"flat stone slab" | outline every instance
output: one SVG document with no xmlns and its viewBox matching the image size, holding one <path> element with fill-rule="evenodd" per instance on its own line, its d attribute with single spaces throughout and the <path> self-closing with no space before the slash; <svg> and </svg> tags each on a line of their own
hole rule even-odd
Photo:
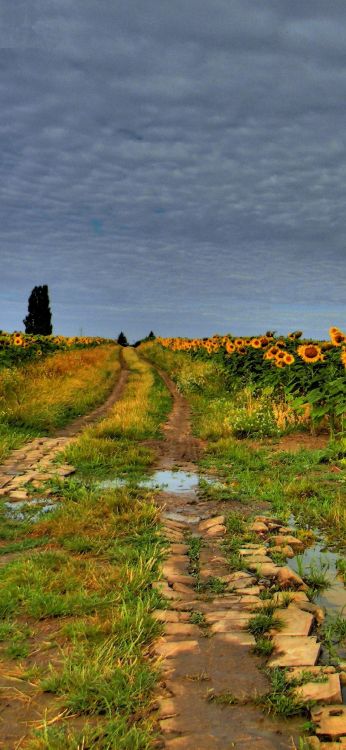
<svg viewBox="0 0 346 750">
<path fill-rule="evenodd" d="M 227 609 L 223 610 L 219 610 L 205 614 L 205 619 L 208 624 L 210 624 L 226 619 L 230 620 L 234 619 L 248 621 L 249 615 L 247 612 L 235 611 L 231 609 Z"/>
<path fill-rule="evenodd" d="M 172 544 L 169 551 L 173 554 L 176 555 L 186 555 L 188 552 L 188 546 L 184 544 L 183 544 L 175 543 L 177 544 Z"/>
<path fill-rule="evenodd" d="M 219 640 L 225 643 L 237 645 L 254 647 L 256 643 L 256 641 L 253 635 L 244 631 L 238 630 L 240 631 L 229 631 L 222 633 L 216 633 L 213 638 Z"/>
<path fill-rule="evenodd" d="M 252 570 L 256 570 L 257 574 L 261 577 L 276 578 L 280 568 L 272 562 L 266 563 L 261 563 L 254 565 L 248 565 Z"/>
<path fill-rule="evenodd" d="M 270 557 L 264 554 L 256 554 L 251 556 L 250 556 L 245 559 L 246 566 L 251 570 L 257 570 L 258 566 L 260 566 L 266 564 L 272 564 L 272 561 Z"/>
<path fill-rule="evenodd" d="M 307 666 L 312 666 L 316 664 L 321 647 L 315 636 L 300 636 L 276 635 L 273 639 L 274 648 L 275 650 L 273 657 L 267 666 L 272 667 Z"/>
<path fill-rule="evenodd" d="M 224 618 L 220 620 L 214 622 L 211 626 L 211 631 L 214 633 L 224 633 L 236 631 L 241 630 L 246 630 L 249 620 L 249 615 L 245 618 L 236 616 Z"/>
<path fill-rule="evenodd" d="M 250 525 L 249 530 L 254 532 L 257 533 L 262 534 L 268 532 L 268 527 L 265 523 L 258 521 L 256 521 Z"/>
<path fill-rule="evenodd" d="M 308 588 L 300 576 L 288 567 L 287 566 L 277 567 L 277 580 L 281 587 L 286 589 L 289 588 L 295 588 L 306 589 Z"/>
<path fill-rule="evenodd" d="M 296 636 L 306 636 L 310 633 L 313 623 L 313 615 L 300 609 L 294 605 L 289 605 L 286 609 L 280 610 L 275 612 L 275 616 L 282 624 L 283 635 Z"/>
<path fill-rule="evenodd" d="M 152 614 L 154 619 L 160 622 L 166 623 L 189 622 L 190 618 L 190 613 L 186 612 L 180 612 L 173 610 L 155 610 Z"/>
<path fill-rule="evenodd" d="M 226 533 L 226 528 L 224 525 L 220 524 L 221 525 L 215 525 L 210 528 L 207 529 L 205 533 L 207 537 L 212 537 L 210 538 L 222 536 Z"/>
<path fill-rule="evenodd" d="M 315 701 L 319 703 L 334 704 L 342 704 L 342 697 L 339 674 L 333 673 L 335 674 L 324 675 L 327 681 L 323 682 L 314 682 L 312 681 L 296 688 L 295 692 L 297 696 L 305 701 Z"/>
<path fill-rule="evenodd" d="M 199 630 L 198 626 L 187 622 L 169 623 L 169 622 L 165 624 L 165 630 L 166 634 L 172 636 L 172 635 L 177 636 L 194 636 L 195 638 L 199 636 Z"/>
<path fill-rule="evenodd" d="M 242 558 L 243 557 L 258 555 L 265 555 L 268 549 L 264 546 L 259 545 L 257 546 L 246 547 L 239 549 L 239 554 Z"/>
<path fill-rule="evenodd" d="M 198 527 L 199 531 L 205 531 L 215 526 L 224 525 L 225 517 L 222 515 L 218 516 L 216 516 L 212 518 L 210 518 L 200 522 Z"/>
<path fill-rule="evenodd" d="M 184 654 L 199 653 L 199 645 L 197 640 L 188 639 L 190 640 L 170 641 L 162 641 L 155 645 L 155 650 L 156 654 L 166 659 L 173 658 L 176 656 Z"/>
<path fill-rule="evenodd" d="M 217 738 L 213 735 L 199 734 L 192 734 L 183 736 L 172 739 L 165 742 L 165 750 L 191 750 L 191 748 L 195 748 L 199 750 L 221 750 L 221 745 Z"/>
<path fill-rule="evenodd" d="M 336 705 L 330 705 L 325 707 L 313 708 L 311 711 L 311 717 L 316 726 L 316 732 L 317 736 L 324 736 L 333 739 L 346 735 L 346 706 Z"/>
<path fill-rule="evenodd" d="M 301 550 L 304 546 L 302 541 L 295 537 L 289 534 L 286 535 L 281 534 L 270 537 L 269 541 L 273 543 L 276 546 L 283 546 L 288 545 L 295 551 Z"/>
</svg>

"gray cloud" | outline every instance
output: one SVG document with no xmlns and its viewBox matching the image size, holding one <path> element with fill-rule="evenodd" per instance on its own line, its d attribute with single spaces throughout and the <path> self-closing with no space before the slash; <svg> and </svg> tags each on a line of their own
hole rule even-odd
<svg viewBox="0 0 346 750">
<path fill-rule="evenodd" d="M 325 334 L 329 324 L 343 324 L 345 317 L 345 201 L 346 197 L 345 120 L 346 57 L 344 41 L 346 5 L 335 0 L 327 6 L 323 0 L 259 4 L 252 0 L 145 1 L 35 0 L 0 7 L 0 73 L 1 123 L 0 243 L 2 310 L 0 327 L 19 328 L 30 290 L 35 283 L 49 283 L 56 330 L 72 334 L 82 326 L 86 332 L 112 335 L 122 328 L 135 338 L 153 328 L 164 333 L 208 334 L 217 328 L 242 333 L 273 327 L 285 330 L 302 326 L 310 336 Z"/>
</svg>

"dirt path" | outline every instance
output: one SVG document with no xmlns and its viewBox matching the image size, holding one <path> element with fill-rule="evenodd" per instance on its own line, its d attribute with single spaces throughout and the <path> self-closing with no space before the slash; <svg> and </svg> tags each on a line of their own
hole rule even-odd
<svg viewBox="0 0 346 750">
<path fill-rule="evenodd" d="M 155 612 L 155 616 L 164 623 L 165 634 L 156 644 L 156 654 L 163 659 L 163 676 L 158 714 L 161 736 L 161 747 L 167 750 L 249 750 L 288 750 L 293 747 L 293 738 L 297 738 L 297 722 L 269 719 L 257 704 L 259 697 L 268 692 L 269 684 L 260 666 L 262 661 L 253 654 L 254 637 L 244 629 L 251 612 L 258 602 L 259 589 L 254 578 L 244 572 L 230 574 L 221 544 L 225 530 L 223 516 L 219 517 L 220 505 L 200 498 L 193 492 L 180 493 L 162 492 L 159 497 L 166 536 L 170 543 L 170 554 L 163 567 L 164 580 L 154 585 L 170 600 L 170 609 Z M 179 468 L 186 471 L 198 471 L 195 463 L 204 446 L 191 434 L 190 410 L 187 403 L 165 372 L 159 371 L 174 400 L 173 408 L 165 428 L 165 438 L 156 465 L 157 469 Z M 196 594 L 195 585 L 196 578 L 191 575 L 188 547 L 192 540 L 200 539 L 199 581 L 205 592 Z M 228 585 L 224 593 L 213 593 L 211 581 L 216 578 Z"/>
</svg>

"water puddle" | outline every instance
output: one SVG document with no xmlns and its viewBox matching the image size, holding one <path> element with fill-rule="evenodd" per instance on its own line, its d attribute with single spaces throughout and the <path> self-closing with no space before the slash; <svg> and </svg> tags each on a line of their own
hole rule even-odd
<svg viewBox="0 0 346 750">
<path fill-rule="evenodd" d="M 149 489 L 157 489 L 178 494 L 189 492 L 196 492 L 200 483 L 200 476 L 192 472 L 163 470 L 157 471 L 146 479 L 136 482 L 136 486 Z M 110 489 L 123 486 L 129 484 L 129 480 L 121 479 L 118 477 L 98 483 L 98 487 L 102 489 Z M 211 478 L 203 476 L 203 481 L 211 483 L 215 482 Z"/>
<path fill-rule="evenodd" d="M 5 502 L 4 505 L 7 517 L 11 520 L 16 521 L 23 521 L 34 522 L 39 520 L 43 515 L 56 509 L 58 503 L 54 502 L 50 499 L 46 498 L 38 498 L 27 501 Z"/>
<path fill-rule="evenodd" d="M 337 562 L 341 555 L 327 548 L 324 538 L 317 529 L 313 531 L 317 540 L 302 553 L 287 561 L 288 566 L 304 578 L 304 573 L 312 578 L 312 586 L 314 577 L 318 578 L 320 574 L 325 578 L 327 583 L 326 587 L 314 595 L 314 602 L 325 610 L 326 618 L 323 628 L 325 641 L 323 645 L 321 662 L 325 663 L 346 659 L 346 589 L 337 567 Z M 346 691 L 343 689 L 343 698 L 346 703 Z M 290 525 L 295 526 L 291 519 Z"/>
</svg>

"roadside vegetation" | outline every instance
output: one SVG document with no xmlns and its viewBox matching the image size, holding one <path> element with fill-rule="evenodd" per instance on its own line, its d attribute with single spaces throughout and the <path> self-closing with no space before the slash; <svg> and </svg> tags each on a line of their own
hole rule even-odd
<svg viewBox="0 0 346 750">
<path fill-rule="evenodd" d="M 25 441 L 35 436 L 47 434 L 64 425 L 73 418 L 85 413 L 94 407 L 103 402 L 114 384 L 120 369 L 119 358 L 119 348 L 112 345 L 106 345 L 93 348 L 84 348 L 55 353 L 36 362 L 19 367 L 11 367 L 0 370 L 0 461 L 4 460 L 10 450 L 17 448 Z"/>
<path fill-rule="evenodd" d="M 260 388 L 230 375 L 227 365 L 214 352 L 198 357 L 193 352 L 175 351 L 156 342 L 143 345 L 145 355 L 171 375 L 191 405 L 195 435 L 209 442 L 200 462 L 202 470 L 217 476 L 219 480 L 215 485 L 202 484 L 205 495 L 221 501 L 239 502 L 250 509 L 253 503 L 270 503 L 274 512 L 287 521 L 292 513 L 302 527 L 322 527 L 332 540 L 342 546 L 346 543 L 346 488 L 345 484 L 346 440 L 339 421 L 340 433 L 331 438 L 323 431 L 318 439 L 309 432 L 316 429 L 307 405 L 304 415 L 283 392 L 273 385 L 264 385 Z"/>
<path fill-rule="evenodd" d="M 73 478 L 54 488 L 55 510 L 42 517 L 9 518 L 5 503 L 1 507 L 1 542 L 4 564 L 0 569 L 1 654 L 4 660 L 6 674 L 14 676 L 21 696 L 29 689 L 35 717 L 30 729 L 30 737 L 22 746 L 31 750 L 76 750 L 83 747 L 126 750 L 148 750 L 152 747 L 153 721 L 151 714 L 157 667 L 150 657 L 152 640 L 159 634 L 161 626 L 151 616 L 152 610 L 163 605 L 159 593 L 150 585 L 156 579 L 164 550 L 157 511 L 152 494 L 132 484 L 108 489 L 101 482 L 112 474 L 126 478 L 139 477 L 153 459 L 153 451 L 145 446 L 145 439 L 160 439 L 162 424 L 170 407 L 170 397 L 150 366 L 140 360 L 135 350 L 123 351 L 130 375 L 122 397 L 104 420 L 85 431 L 66 451 L 63 460 L 73 461 L 77 471 Z M 21 700 L 9 690 L 9 701 Z"/>
</svg>

